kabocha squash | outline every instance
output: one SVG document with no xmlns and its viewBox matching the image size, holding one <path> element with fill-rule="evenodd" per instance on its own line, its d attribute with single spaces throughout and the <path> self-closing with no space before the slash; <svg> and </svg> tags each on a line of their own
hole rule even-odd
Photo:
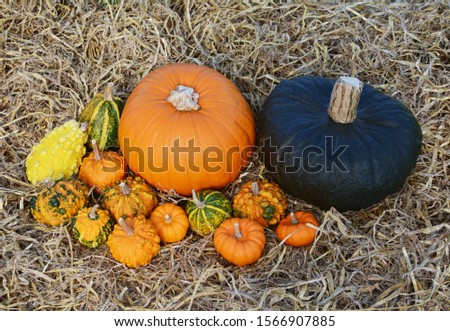
<svg viewBox="0 0 450 331">
<path fill-rule="evenodd" d="M 269 225 L 277 224 L 285 215 L 285 211 L 288 205 L 286 196 L 285 194 L 276 183 L 265 180 L 259 181 L 250 181 L 243 185 L 240 191 L 235 196 L 233 200 L 233 216 L 241 218 L 249 218 L 258 222 L 265 227 Z"/>
<path fill-rule="evenodd" d="M 147 218 L 149 217 L 151 212 L 156 208 L 158 201 L 155 193 L 146 183 L 142 178 L 129 176 L 123 181 L 117 182 L 111 186 L 105 189 L 102 201 L 102 207 L 110 212 L 114 219 L 134 217 L 138 215 L 142 215 Z"/>
<path fill-rule="evenodd" d="M 356 210 L 368 207 L 400 189 L 414 168 L 421 146 L 422 136 L 420 127 L 412 112 L 399 101 L 354 78 L 346 77 L 336 80 L 319 77 L 301 77 L 290 80 L 282 81 L 269 95 L 259 115 L 258 128 L 258 141 L 261 146 L 261 156 L 268 172 L 272 173 L 274 180 L 287 192 L 323 209 L 334 207 L 339 211 Z"/>
<path fill-rule="evenodd" d="M 222 255 L 226 260 L 235 265 L 239 266 L 243 266 L 251 264 L 257 261 L 261 256 L 266 242 L 266 238 L 263 227 L 258 223 L 252 220 L 248 219 L 231 218 L 223 222 L 214 232 L 214 245 L 218 253 Z"/>
<path fill-rule="evenodd" d="M 196 233 L 202 236 L 208 235 L 222 223 L 226 219 L 232 216 L 232 207 L 231 202 L 227 199 L 225 195 L 218 191 L 210 190 L 205 190 L 197 192 L 192 189 L 192 198 L 186 203 L 186 211 L 190 225 L 190 228 Z"/>
<path fill-rule="evenodd" d="M 123 158 L 119 153 L 112 151 L 105 151 L 101 152 L 97 144 L 95 138 L 92 142 L 93 150 L 88 156 L 83 159 L 78 176 L 82 180 L 91 187 L 95 187 L 104 190 L 105 188 L 126 177 L 127 166 Z"/>
<path fill-rule="evenodd" d="M 113 229 L 115 222 L 111 217 L 107 210 L 98 209 L 100 205 L 94 205 L 92 208 L 88 207 L 80 209 L 77 214 L 72 220 L 72 232 L 75 238 L 82 244 L 91 248 L 95 248 L 104 243 Z"/>
<path fill-rule="evenodd" d="M 299 211 L 294 213 L 291 212 L 288 216 L 280 221 L 276 229 L 276 234 L 278 238 L 282 241 L 286 239 L 285 244 L 296 247 L 304 246 L 309 244 L 314 241 L 319 224 L 314 214 L 307 212 Z"/>
<path fill-rule="evenodd" d="M 184 196 L 190 196 L 192 190 L 212 189 L 220 190 L 236 179 L 242 169 L 248 165 L 255 142 L 255 124 L 252 112 L 247 102 L 232 82 L 216 71 L 208 67 L 192 64 L 171 64 L 153 71 L 140 81 L 127 100 L 119 126 L 119 143 L 125 159 L 131 170 L 143 178 L 150 184 L 163 191 L 173 190 Z"/>
<path fill-rule="evenodd" d="M 30 206 L 31 212 L 36 221 L 51 226 L 57 226 L 71 221 L 73 216 L 88 203 L 88 188 L 82 181 L 75 177 L 72 177 L 66 180 L 59 180 L 50 188 L 42 191 L 37 197 L 33 197 L 30 201 Z"/>
<path fill-rule="evenodd" d="M 160 239 L 151 223 L 141 215 L 136 216 L 132 222 L 127 222 L 122 218 L 119 219 L 113 230 L 107 240 L 107 244 L 114 259 L 131 268 L 147 265 L 160 250 Z"/>
<path fill-rule="evenodd" d="M 156 208 L 152 213 L 149 220 L 155 228 L 159 236 L 163 242 L 170 243 L 176 242 L 183 239 L 186 235 L 187 231 L 189 228 L 189 222 L 186 214 L 183 208 L 174 204 L 170 203 L 164 203 Z"/>
<path fill-rule="evenodd" d="M 121 114 L 125 103 L 118 97 L 113 96 L 113 84 L 109 83 L 105 88 L 104 92 L 94 96 L 86 106 L 82 112 L 80 119 L 81 122 L 87 122 L 88 124 L 89 148 L 94 149 L 90 141 L 95 140 L 101 150 L 118 146 L 118 128 Z"/>
<path fill-rule="evenodd" d="M 34 146 L 25 163 L 27 178 L 34 185 L 42 181 L 47 181 L 51 182 L 70 177 L 78 173 L 82 158 L 86 150 L 84 145 L 87 141 L 86 124 L 81 124 L 74 120 L 70 120 L 49 132 L 38 144 Z"/>
</svg>

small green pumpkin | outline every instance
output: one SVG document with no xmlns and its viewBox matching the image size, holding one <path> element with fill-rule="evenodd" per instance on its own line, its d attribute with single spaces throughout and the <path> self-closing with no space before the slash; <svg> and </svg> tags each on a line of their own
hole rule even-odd
<svg viewBox="0 0 450 331">
<path fill-rule="evenodd" d="M 124 102 L 118 97 L 113 97 L 113 86 L 110 82 L 106 87 L 103 93 L 96 94 L 84 109 L 80 117 L 80 122 L 86 122 L 89 124 L 88 129 L 88 134 L 89 148 L 93 149 L 91 141 L 95 139 L 100 150 L 118 146 L 118 128 L 121 115 L 124 106 Z"/>
<path fill-rule="evenodd" d="M 190 228 L 196 233 L 203 236 L 208 235 L 226 219 L 230 218 L 232 214 L 232 204 L 221 192 L 212 190 L 204 190 L 197 193 L 193 189 L 192 194 L 192 199 L 189 200 L 186 206 L 186 211 L 190 225 Z"/>
<path fill-rule="evenodd" d="M 95 205 L 91 208 L 89 207 L 80 209 L 77 214 L 72 220 L 72 231 L 75 238 L 82 244 L 91 248 L 95 248 L 104 243 L 114 228 L 115 222 L 112 218 L 107 210 L 98 209 L 99 205 Z"/>
</svg>

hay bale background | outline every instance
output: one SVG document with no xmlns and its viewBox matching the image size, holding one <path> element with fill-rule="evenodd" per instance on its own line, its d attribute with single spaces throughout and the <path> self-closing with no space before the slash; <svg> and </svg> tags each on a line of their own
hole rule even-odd
<svg viewBox="0 0 450 331">
<path fill-rule="evenodd" d="M 385 6 L 370 4 L 349 4 L 327 5 L 286 3 L 277 6 L 271 1 L 170 1 L 129 1 L 115 8 L 101 8 L 96 1 L 66 1 L 62 4 L 42 0 L 30 1 L 5 0 L 0 5 L 3 32 L 0 36 L 2 67 L 0 111 L 0 198 L 0 310 L 102 310 L 145 309 L 185 310 L 250 310 L 335 309 L 450 310 L 449 222 L 450 60 L 450 10 L 448 3 L 419 5 L 395 4 Z M 211 238 L 201 238 L 191 233 L 182 242 L 165 246 L 151 265 L 135 270 L 128 269 L 113 261 L 105 245 L 96 251 L 84 248 L 74 240 L 67 227 L 49 228 L 38 224 L 29 216 L 28 199 L 39 191 L 26 181 L 24 161 L 32 146 L 52 128 L 79 114 L 88 100 L 108 82 L 116 82 L 116 92 L 125 99 L 143 75 L 160 66 L 174 62 L 202 63 L 216 69 L 236 83 L 256 113 L 272 89 L 281 79 L 304 75 L 354 75 L 404 102 L 413 110 L 422 126 L 424 136 L 423 149 L 416 170 L 401 191 L 369 209 L 341 214 L 333 210 L 322 212 L 296 199 L 290 198 L 290 207 L 312 209 L 319 215 L 323 231 L 312 246 L 302 249 L 281 246 L 272 231 L 267 231 L 268 242 L 263 256 L 257 264 L 244 268 L 231 266 L 215 252 Z M 257 175 L 259 165 L 258 160 L 227 192 L 230 197 L 242 182 Z"/>
</svg>

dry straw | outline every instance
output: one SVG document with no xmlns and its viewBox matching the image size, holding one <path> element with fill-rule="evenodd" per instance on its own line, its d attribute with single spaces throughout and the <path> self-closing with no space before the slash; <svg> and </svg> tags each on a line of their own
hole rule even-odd
<svg viewBox="0 0 450 331">
<path fill-rule="evenodd" d="M 120 310 L 137 309 L 192 310 L 341 310 L 354 309 L 379 310 L 450 310 L 449 221 L 450 117 L 450 8 L 446 2 L 419 5 L 403 4 L 378 5 L 367 3 L 316 4 L 291 1 L 127 1 L 115 7 L 102 8 L 96 1 L 7 1 L 0 2 L 1 31 L 0 132 L 0 310 Z M 175 62 L 201 63 L 216 69 L 234 81 L 257 113 L 272 88 L 282 79 L 303 75 L 339 76 L 351 74 L 401 100 L 413 110 L 422 126 L 424 138 L 422 151 L 415 171 L 400 192 L 363 211 L 342 214 L 334 210 L 320 211 L 294 198 L 289 198 L 290 210 L 304 209 L 316 211 L 321 223 L 321 230 L 315 242 L 307 248 L 292 248 L 281 245 L 271 230 L 267 230 L 267 244 L 263 256 L 255 265 L 242 268 L 231 266 L 215 252 L 211 238 L 201 238 L 191 233 L 182 242 L 163 246 L 159 255 L 147 267 L 131 270 L 114 261 L 105 246 L 95 250 L 86 249 L 73 239 L 68 227 L 50 228 L 37 224 L 29 214 L 28 199 L 39 191 L 25 180 L 24 162 L 32 146 L 51 129 L 71 118 L 77 117 L 89 99 L 109 82 L 114 82 L 119 96 L 126 98 L 143 75 L 160 66 Z M 244 181 L 258 176 L 259 163 L 256 159 L 247 172 L 225 191 L 230 197 Z M 161 200 L 177 200 L 161 194 Z"/>
</svg>

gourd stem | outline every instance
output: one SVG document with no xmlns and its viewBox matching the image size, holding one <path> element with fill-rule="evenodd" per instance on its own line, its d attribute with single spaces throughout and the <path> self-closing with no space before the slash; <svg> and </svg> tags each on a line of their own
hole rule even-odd
<svg viewBox="0 0 450 331">
<path fill-rule="evenodd" d="M 94 157 L 95 160 L 98 161 L 102 160 L 103 158 L 97 143 L 95 139 L 94 138 L 91 142 L 93 147 Z"/>
<path fill-rule="evenodd" d="M 132 191 L 132 189 L 125 183 L 127 182 L 122 182 L 119 184 L 120 190 L 121 188 L 121 193 L 124 195 L 129 195 Z"/>
<path fill-rule="evenodd" d="M 105 88 L 103 94 L 103 99 L 106 101 L 114 101 L 113 96 L 113 83 L 108 83 Z"/>
<path fill-rule="evenodd" d="M 328 109 L 328 114 L 333 120 L 335 122 L 344 124 L 351 123 L 356 119 L 357 108 L 364 85 L 361 81 L 356 78 L 343 76 L 338 79 L 334 85 L 332 92 Z"/>
<path fill-rule="evenodd" d="M 169 96 L 166 100 L 172 104 L 178 111 L 189 111 L 196 110 L 196 111 L 200 109 L 200 105 L 198 104 L 199 94 L 195 92 L 193 88 L 182 85 L 178 85 L 175 89 L 171 91 Z"/>
<path fill-rule="evenodd" d="M 295 216 L 295 215 L 292 211 L 290 214 L 292 224 L 297 224 L 299 223 Z"/>
<path fill-rule="evenodd" d="M 207 205 L 204 202 L 199 200 L 194 189 L 192 191 L 192 197 L 195 204 L 198 208 L 203 208 Z"/>
<path fill-rule="evenodd" d="M 86 132 L 88 127 L 88 123 L 87 122 L 84 122 L 80 123 L 80 129 L 82 132 Z"/>
<path fill-rule="evenodd" d="M 254 196 L 258 195 L 260 191 L 259 185 L 258 182 L 254 181 L 256 182 L 252 182 L 251 186 L 251 190 Z"/>
<path fill-rule="evenodd" d="M 237 221 L 235 224 L 234 222 L 234 231 L 235 229 L 234 236 L 238 239 L 239 239 L 243 237 L 242 233 L 240 229 L 239 224 Z"/>
<path fill-rule="evenodd" d="M 89 214 L 89 218 L 92 220 L 95 220 L 98 216 L 97 212 L 96 212 L 99 207 L 99 205 L 97 204 L 93 206 Z"/>
<path fill-rule="evenodd" d="M 122 218 L 121 217 L 118 221 L 118 223 L 122 228 L 128 237 L 134 235 L 134 231 L 132 227 L 126 223 L 126 221 Z"/>
<path fill-rule="evenodd" d="M 164 217 L 164 219 L 166 223 L 170 223 L 171 221 L 171 216 L 169 214 L 165 214 Z"/>
</svg>

